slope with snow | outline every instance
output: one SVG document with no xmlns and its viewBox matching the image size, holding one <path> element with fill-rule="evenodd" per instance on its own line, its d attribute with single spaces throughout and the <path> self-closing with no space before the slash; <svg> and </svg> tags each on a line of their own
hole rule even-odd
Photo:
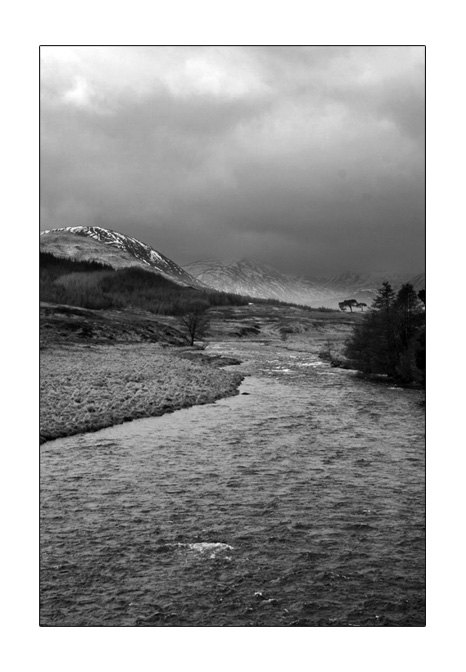
<svg viewBox="0 0 466 672">
<path fill-rule="evenodd" d="M 236 259 L 228 261 L 208 260 L 198 261 L 184 266 L 189 273 L 205 283 L 219 290 L 259 298 L 267 298 L 305 305 L 320 306 L 323 299 L 330 300 L 332 293 L 327 291 L 318 284 L 293 276 L 283 274 L 269 266 L 244 259 Z"/>
<path fill-rule="evenodd" d="M 195 287 L 204 287 L 203 283 L 199 281 L 170 259 L 143 242 L 112 230 L 91 226 L 80 226 L 54 229 L 41 232 L 40 239 L 40 251 L 48 252 L 57 256 L 78 260 L 97 261 L 110 265 L 114 268 L 140 267 L 158 273 L 171 280 L 183 285 Z"/>
<path fill-rule="evenodd" d="M 315 307 L 323 306 L 336 309 L 340 301 L 353 298 L 370 305 L 383 281 L 388 279 L 396 291 L 403 283 L 411 282 L 417 291 L 425 286 L 425 274 L 360 274 L 348 272 L 326 278 L 311 280 L 283 274 L 268 266 L 242 259 L 229 261 L 209 260 L 198 261 L 185 266 L 189 273 L 210 286 L 220 290 L 260 298 L 268 298 Z"/>
</svg>

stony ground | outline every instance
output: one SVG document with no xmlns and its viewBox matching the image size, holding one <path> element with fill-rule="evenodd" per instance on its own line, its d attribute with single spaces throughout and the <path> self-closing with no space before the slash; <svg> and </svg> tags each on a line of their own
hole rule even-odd
<svg viewBox="0 0 466 672">
<path fill-rule="evenodd" d="M 109 345 L 58 345 L 42 348 L 40 358 L 40 442 L 52 439 L 95 430 L 138 418 L 154 416 L 197 404 L 209 403 L 223 397 L 236 394 L 242 378 L 240 374 L 219 368 L 219 362 L 206 363 L 206 357 L 199 363 L 183 358 L 183 352 L 176 349 L 170 355 L 158 344 L 133 343 Z"/>
</svg>

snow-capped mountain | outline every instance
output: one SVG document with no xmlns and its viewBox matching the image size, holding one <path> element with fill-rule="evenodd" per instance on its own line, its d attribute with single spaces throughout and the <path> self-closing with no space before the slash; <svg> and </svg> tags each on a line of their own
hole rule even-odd
<svg viewBox="0 0 466 672">
<path fill-rule="evenodd" d="M 77 226 L 48 230 L 40 233 L 40 250 L 59 256 L 77 260 L 98 261 L 116 268 L 122 268 L 136 266 L 158 273 L 179 284 L 196 287 L 204 287 L 203 283 L 195 278 L 173 261 L 150 246 L 136 239 L 111 230 L 95 226 Z"/>
<path fill-rule="evenodd" d="M 184 266 L 189 273 L 215 289 L 258 298 L 266 298 L 277 299 L 281 301 L 313 306 L 322 305 L 322 299 L 330 300 L 333 295 L 333 291 L 327 292 L 319 284 L 290 275 L 283 274 L 269 266 L 244 259 L 236 259 L 227 261 L 211 260 L 198 261 Z"/>
<path fill-rule="evenodd" d="M 410 282 L 418 290 L 425 287 L 425 274 L 361 274 L 346 272 L 326 278 L 306 279 L 281 273 L 272 267 L 245 259 L 235 259 L 227 261 L 213 260 L 198 261 L 182 267 L 150 246 L 132 237 L 98 226 L 76 226 L 42 231 L 40 237 L 40 250 L 57 256 L 77 260 L 98 261 L 116 269 L 136 266 L 159 274 L 179 284 L 199 288 L 211 288 L 257 298 L 266 298 L 315 307 L 323 306 L 338 309 L 338 303 L 351 298 L 370 305 L 378 289 L 384 280 L 389 280 L 396 291 L 403 283 Z"/>
<path fill-rule="evenodd" d="M 245 259 L 228 261 L 206 260 L 195 262 L 184 267 L 188 272 L 203 282 L 217 289 L 258 298 L 268 298 L 315 307 L 323 306 L 337 309 L 339 301 L 352 298 L 370 305 L 383 281 L 388 279 L 396 291 L 403 283 L 411 282 L 417 291 L 425 286 L 425 274 L 412 275 L 408 274 L 359 274 L 348 272 L 326 278 L 322 278 L 311 280 L 283 274 L 268 266 L 255 263 Z"/>
</svg>

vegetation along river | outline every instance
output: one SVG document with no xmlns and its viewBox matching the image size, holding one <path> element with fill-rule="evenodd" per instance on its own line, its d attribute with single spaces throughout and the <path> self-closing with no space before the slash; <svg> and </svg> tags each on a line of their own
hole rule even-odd
<svg viewBox="0 0 466 672">
<path fill-rule="evenodd" d="M 41 448 L 41 625 L 55 626 L 420 626 L 425 625 L 424 594 L 425 567 L 424 418 L 418 392 L 358 380 L 354 372 L 332 368 L 307 350 L 292 346 L 240 341 L 214 344 L 208 350 L 237 357 L 244 362 L 238 369 L 248 374 L 238 396 L 154 418 L 134 421 L 93 433 L 47 442 Z"/>
</svg>

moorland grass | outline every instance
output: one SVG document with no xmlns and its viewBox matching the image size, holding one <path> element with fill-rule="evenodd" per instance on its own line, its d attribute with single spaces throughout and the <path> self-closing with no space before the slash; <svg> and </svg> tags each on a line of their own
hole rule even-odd
<svg viewBox="0 0 466 672">
<path fill-rule="evenodd" d="M 193 405 L 210 403 L 227 396 L 236 395 L 242 378 L 241 374 L 195 363 L 167 353 L 157 344 L 139 344 L 54 347 L 43 350 L 40 357 L 40 442 L 96 430 L 134 419 L 159 415 Z"/>
</svg>

